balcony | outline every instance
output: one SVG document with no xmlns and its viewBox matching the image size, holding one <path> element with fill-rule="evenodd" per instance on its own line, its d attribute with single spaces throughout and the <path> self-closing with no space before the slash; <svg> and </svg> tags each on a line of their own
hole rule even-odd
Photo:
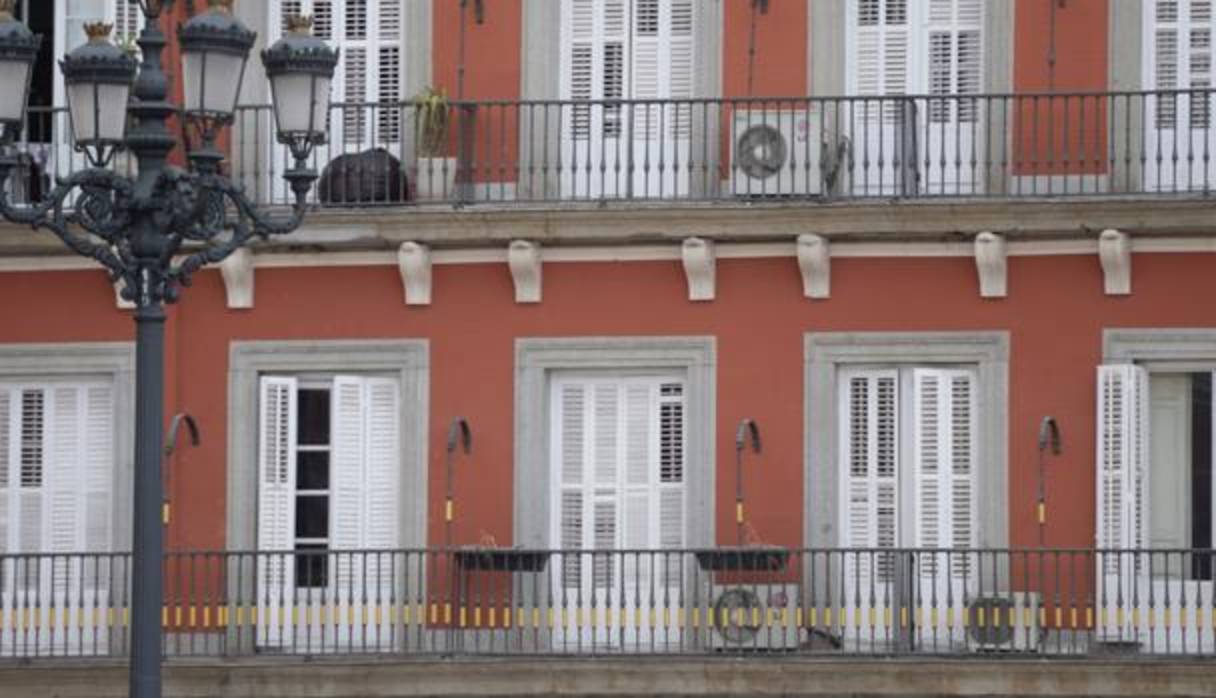
<svg viewBox="0 0 1216 698">
<path fill-rule="evenodd" d="M 403 657 L 774 656 L 851 659 L 901 656 L 945 659 L 1064 658 L 1079 660 L 1189 659 L 1216 656 L 1216 598 L 1213 593 L 1214 550 L 995 550 L 939 549 L 807 550 L 747 547 L 706 550 L 527 550 L 492 548 L 278 553 L 172 552 L 166 562 L 165 651 L 170 658 L 299 657 Z M 127 652 L 130 560 L 126 554 L 5 555 L 0 560 L 0 660 L 120 658 Z"/>
<path fill-rule="evenodd" d="M 340 209 L 386 206 L 545 206 L 583 202 L 601 206 L 650 203 L 811 204 L 929 200 L 1207 197 L 1216 183 L 1216 140 L 1211 119 L 1215 90 L 1055 94 L 598 101 L 452 102 L 447 127 L 438 138 L 425 139 L 414 103 L 336 104 L 331 113 L 328 144 L 316 149 L 311 165 L 322 175 L 312 203 Z M 231 169 L 260 204 L 286 205 L 292 196 L 280 176 L 290 163 L 286 149 L 274 143 L 270 106 L 241 106 L 228 140 Z M 15 182 L 15 195 L 36 198 L 53 180 L 83 166 L 83 159 L 67 145 L 67 113 L 61 109 L 34 110 L 21 149 L 28 154 L 26 175 Z M 120 157 L 115 167 L 132 169 L 130 161 Z"/>
</svg>

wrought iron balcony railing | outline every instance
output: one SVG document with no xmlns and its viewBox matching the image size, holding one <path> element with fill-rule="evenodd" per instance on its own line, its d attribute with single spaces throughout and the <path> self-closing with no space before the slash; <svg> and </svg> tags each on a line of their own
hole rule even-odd
<svg viewBox="0 0 1216 698">
<path fill-rule="evenodd" d="M 168 656 L 299 655 L 718 655 L 929 656 L 1208 657 L 1216 655 L 1216 550 L 1154 550 L 796 549 L 752 547 L 699 550 L 528 550 L 483 547 L 421 550 L 171 553 L 166 564 L 165 643 Z M 127 554 L 50 554 L 0 556 L 0 659 L 121 657 L 127 653 L 130 562 Z"/>
<path fill-rule="evenodd" d="M 1216 89 L 1135 92 L 597 101 L 492 101 L 451 103 L 446 129 L 427 132 L 413 103 L 335 104 L 330 114 L 329 143 L 316 149 L 312 163 L 322 176 L 313 202 L 322 206 L 351 207 L 424 204 L 555 204 L 567 202 L 780 201 L 828 202 L 872 199 L 1139 196 L 1209 196 L 1216 181 L 1216 138 L 1212 117 Z M 289 204 L 292 194 L 279 176 L 290 163 L 288 149 L 273 142 L 270 106 L 242 106 L 228 138 L 231 169 L 259 204 Z M 66 175 L 83 164 L 67 144 L 67 114 L 61 109 L 34 110 L 21 148 L 28 153 L 26 176 L 16 178 L 17 194 L 36 197 L 52 176 Z M 120 157 L 115 167 L 133 167 Z"/>
</svg>

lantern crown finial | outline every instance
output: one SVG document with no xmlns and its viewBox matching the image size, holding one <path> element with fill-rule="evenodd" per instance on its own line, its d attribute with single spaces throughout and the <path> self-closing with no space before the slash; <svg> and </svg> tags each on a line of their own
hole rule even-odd
<svg viewBox="0 0 1216 698">
<path fill-rule="evenodd" d="M 227 14 L 231 14 L 235 0 L 208 0 L 208 6 L 214 11 L 221 12 Z"/>
<path fill-rule="evenodd" d="M 84 31 L 90 43 L 96 43 L 108 41 L 114 25 L 109 23 L 101 22 L 93 22 L 84 24 Z"/>
<path fill-rule="evenodd" d="M 286 18 L 286 25 L 289 32 L 298 35 L 311 35 L 314 24 L 313 16 L 300 14 L 294 14 Z"/>
</svg>

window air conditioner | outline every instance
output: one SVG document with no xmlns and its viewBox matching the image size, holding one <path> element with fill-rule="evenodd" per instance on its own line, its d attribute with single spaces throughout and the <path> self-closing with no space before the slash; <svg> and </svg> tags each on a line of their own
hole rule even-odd
<svg viewBox="0 0 1216 698">
<path fill-rule="evenodd" d="M 976 652 L 1035 652 L 1039 651 L 1041 599 L 1038 593 L 1014 592 L 1010 593 L 981 596 L 969 602 L 966 632 L 968 648 Z"/>
<path fill-rule="evenodd" d="M 711 648 L 717 650 L 793 650 L 798 648 L 800 635 L 796 620 L 796 612 L 799 596 L 798 584 L 741 584 L 737 585 L 712 585 L 709 599 L 713 609 L 713 627 L 711 631 Z"/>
<path fill-rule="evenodd" d="M 732 158 L 730 190 L 733 195 L 742 197 L 793 196 L 819 195 L 822 189 L 821 152 L 823 138 L 821 105 L 811 104 L 807 109 L 741 108 L 735 110 L 732 125 Z"/>
</svg>

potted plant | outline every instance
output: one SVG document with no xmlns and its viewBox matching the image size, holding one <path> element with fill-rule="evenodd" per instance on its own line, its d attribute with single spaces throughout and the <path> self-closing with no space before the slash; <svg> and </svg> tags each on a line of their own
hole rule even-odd
<svg viewBox="0 0 1216 698">
<path fill-rule="evenodd" d="M 453 193 L 456 179 L 456 158 L 448 156 L 449 134 L 452 109 L 445 89 L 429 86 L 417 95 L 414 101 L 416 124 L 417 162 L 416 191 L 418 199 L 446 199 Z"/>
</svg>

